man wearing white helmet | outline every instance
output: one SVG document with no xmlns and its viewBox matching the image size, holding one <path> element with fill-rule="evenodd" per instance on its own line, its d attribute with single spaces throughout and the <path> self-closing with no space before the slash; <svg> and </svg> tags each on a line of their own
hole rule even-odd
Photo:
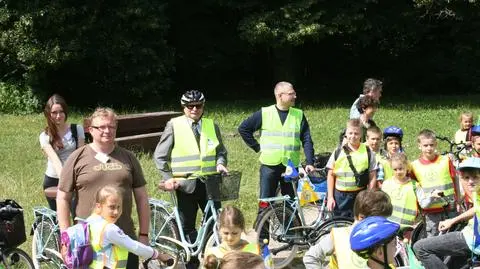
<svg viewBox="0 0 480 269">
<path fill-rule="evenodd" d="M 172 119 L 167 123 L 154 153 L 154 160 L 163 179 L 159 185 L 160 189 L 168 191 L 176 191 L 179 212 L 183 215 L 183 230 L 192 243 L 196 237 L 195 225 L 198 207 L 203 210 L 207 202 L 205 184 L 199 180 L 200 176 L 207 176 L 217 173 L 227 173 L 227 151 L 223 144 L 219 128 L 211 119 L 203 117 L 205 101 L 203 93 L 193 89 L 183 94 L 181 99 L 184 115 Z M 198 268 L 198 260 L 193 259 L 186 268 Z M 215 207 L 220 209 L 220 202 L 215 202 Z"/>
</svg>

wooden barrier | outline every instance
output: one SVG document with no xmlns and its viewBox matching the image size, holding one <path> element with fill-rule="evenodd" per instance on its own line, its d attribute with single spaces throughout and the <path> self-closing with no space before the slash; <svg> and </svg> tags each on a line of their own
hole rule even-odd
<svg viewBox="0 0 480 269">
<path fill-rule="evenodd" d="M 166 111 L 162 112 L 157 112 L 133 114 L 122 115 L 118 116 L 116 138 L 115 140 L 119 146 L 135 151 L 153 152 L 168 121 L 172 118 L 182 115 L 181 112 Z M 84 119 L 84 127 L 87 133 L 88 131 L 88 127 L 90 124 L 88 119 Z"/>
</svg>

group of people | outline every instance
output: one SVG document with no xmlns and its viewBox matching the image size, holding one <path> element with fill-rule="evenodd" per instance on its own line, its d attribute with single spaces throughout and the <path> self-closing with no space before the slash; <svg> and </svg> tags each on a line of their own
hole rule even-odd
<svg viewBox="0 0 480 269">
<path fill-rule="evenodd" d="M 417 140 L 421 153 L 420 159 L 409 163 L 402 147 L 403 130 L 396 126 L 387 127 L 382 131 L 373 120 L 382 92 L 382 82 L 375 79 L 366 79 L 363 92 L 353 104 L 345 130 L 340 137 L 339 145 L 328 160 L 328 196 L 327 207 L 337 215 L 354 217 L 357 223 L 363 218 L 391 226 L 392 235 L 397 226 L 411 226 L 418 222 L 420 210 L 425 217 L 428 236 L 434 236 L 454 223 L 464 219 L 467 211 L 456 217 L 461 194 L 456 170 L 449 157 L 436 154 L 436 136 L 431 130 L 421 130 Z M 95 219 L 95 230 L 105 234 L 105 223 L 115 223 L 109 236 L 104 236 L 99 245 L 105 257 L 95 265 L 99 268 L 138 268 L 138 256 L 157 258 L 165 262 L 169 257 L 147 248 L 150 212 L 142 169 L 135 155 L 115 144 L 116 126 L 116 114 L 110 108 L 97 108 L 91 116 L 88 131 L 92 137 L 92 142 L 85 146 L 83 126 L 67 124 L 68 109 L 65 101 L 60 95 L 53 95 L 45 105 L 46 129 L 40 136 L 40 144 L 48 159 L 43 188 L 58 186 L 57 197 L 48 201 L 51 208 L 57 211 L 60 231 L 69 227 L 72 213 L 81 218 Z M 169 120 L 154 153 L 154 161 L 162 178 L 158 188 L 167 191 L 175 191 L 186 237 L 192 242 L 196 239 L 195 223 L 198 209 L 203 210 L 207 201 L 205 185 L 200 179 L 227 172 L 227 151 L 223 143 L 219 126 L 211 119 L 203 116 L 206 98 L 202 91 L 192 90 L 184 93 L 180 99 L 183 115 Z M 275 104 L 258 110 L 240 124 L 238 130 L 245 144 L 260 154 L 260 179 L 259 198 L 274 197 L 279 187 L 282 194 L 294 197 L 294 190 L 281 179 L 289 160 L 296 166 L 300 165 L 302 146 L 305 157 L 306 173 L 315 171 L 313 143 L 308 122 L 302 110 L 295 108 L 296 93 L 291 82 L 278 82 L 274 88 Z M 245 228 L 242 213 L 234 207 L 225 207 L 221 213 L 219 223 L 222 244 L 215 249 L 207 251 L 204 267 L 213 268 L 211 264 L 222 264 L 224 255 L 230 252 L 260 253 L 259 247 L 239 239 Z M 305 265 L 314 264 L 309 259 L 324 262 L 324 256 L 336 253 L 338 268 L 351 268 L 341 266 L 343 254 L 334 252 L 336 242 L 344 246 L 346 238 L 356 230 L 352 229 L 334 231 L 329 238 L 310 249 L 305 257 Z M 380 248 L 378 252 L 367 252 L 374 262 L 367 265 L 374 269 L 376 264 L 388 264 L 383 258 L 388 249 Z M 476 155 L 476 136 L 472 129 L 473 117 L 467 130 L 460 130 Z M 474 200 L 469 179 L 462 185 L 468 206 L 472 205 Z M 135 201 L 138 216 L 139 230 L 135 232 L 132 216 L 133 201 Z M 364 199 L 388 199 L 384 204 L 370 201 L 358 202 L 363 193 L 369 194 Z M 114 245 L 125 249 L 123 257 L 110 255 Z M 449 201 L 448 212 L 454 219 L 444 220 L 444 200 Z M 187 264 L 187 268 L 199 268 L 200 262 L 194 258 Z M 114 193 L 115 203 L 108 204 L 109 199 L 100 193 Z M 427 256 L 425 249 L 416 248 L 420 259 Z M 389 219 L 370 219 L 369 216 L 383 216 Z M 256 139 L 253 134 L 260 130 L 260 139 Z M 221 207 L 220 202 L 214 202 L 217 209 Z M 379 242 L 386 247 L 390 241 Z M 423 239 L 416 244 L 424 247 Z M 367 208 L 373 204 L 382 208 Z M 380 147 L 383 139 L 386 146 Z"/>
</svg>

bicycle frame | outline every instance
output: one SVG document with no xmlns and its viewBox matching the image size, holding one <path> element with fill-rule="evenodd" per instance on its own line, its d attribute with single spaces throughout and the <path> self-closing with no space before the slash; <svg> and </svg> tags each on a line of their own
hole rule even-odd
<svg viewBox="0 0 480 269">
<path fill-rule="evenodd" d="M 43 225 L 45 221 L 49 221 L 52 225 L 52 229 L 45 242 L 49 242 L 51 240 L 55 233 L 59 231 L 58 223 L 56 221 L 56 212 L 46 207 L 36 207 L 33 209 L 35 218 L 41 217 L 40 222 L 34 222 L 32 226 L 32 234 L 35 229 L 40 232 L 39 237 L 43 239 Z M 45 245 L 42 244 L 42 240 L 37 240 L 37 251 L 43 258 L 45 250 Z M 32 258 L 37 259 L 37 256 Z"/>
<path fill-rule="evenodd" d="M 155 207 L 159 207 L 164 209 L 169 215 L 167 219 L 160 230 L 161 232 L 170 221 L 175 220 L 179 231 L 181 242 L 189 251 L 188 256 L 197 256 L 202 251 L 201 246 L 203 246 L 207 239 L 207 228 L 213 223 L 217 223 L 217 213 L 214 204 L 213 200 L 208 200 L 206 205 L 204 209 L 204 216 L 202 220 L 200 228 L 198 229 L 196 241 L 192 242 L 187 241 L 184 231 L 178 208 L 178 205 L 176 197 L 175 192 L 170 192 L 172 203 L 152 198 L 149 198 L 149 204 Z M 219 243 L 218 239 L 219 237 L 218 233 L 214 228 L 213 230 L 216 242 Z M 159 231 L 154 231 L 158 234 L 152 239 L 154 243 L 159 237 Z M 210 213 L 212 214 L 206 220 L 206 216 Z"/>
<path fill-rule="evenodd" d="M 271 209 L 276 202 L 283 202 L 285 208 L 286 204 L 293 210 L 293 214 L 291 214 L 290 218 L 286 226 L 289 230 L 300 230 L 298 229 L 304 230 L 316 230 L 323 222 L 322 218 L 318 217 L 315 222 L 309 225 L 306 222 L 305 217 L 302 206 L 300 206 L 299 200 L 297 192 L 297 185 L 295 180 L 293 180 L 289 183 L 291 183 L 294 191 L 294 195 L 293 199 L 288 195 L 277 197 L 264 198 L 258 199 L 262 202 L 266 202 Z M 320 209 L 322 213 L 325 209 L 325 204 L 326 194 L 318 198 L 320 198 L 322 204 Z M 302 226 L 291 227 L 297 215 L 297 212 Z"/>
</svg>

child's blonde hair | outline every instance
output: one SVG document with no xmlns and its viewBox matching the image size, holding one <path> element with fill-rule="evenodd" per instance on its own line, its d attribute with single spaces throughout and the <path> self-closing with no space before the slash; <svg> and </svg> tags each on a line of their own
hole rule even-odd
<svg viewBox="0 0 480 269">
<path fill-rule="evenodd" d="M 358 119 L 351 119 L 349 120 L 348 120 L 346 124 L 346 128 L 360 128 L 361 130 L 362 125 L 361 121 Z"/>
<path fill-rule="evenodd" d="M 219 228 L 225 227 L 228 226 L 233 227 L 237 227 L 241 229 L 243 232 L 245 229 L 245 220 L 243 215 L 241 211 L 237 208 L 229 205 L 221 209 L 223 210 L 220 213 L 218 222 L 219 224 Z"/>
<path fill-rule="evenodd" d="M 206 257 L 204 267 L 208 269 L 239 269 L 264 268 L 264 262 L 262 257 L 258 255 L 248 252 L 237 251 L 233 251 L 228 253 L 221 259 L 219 259 L 215 256 L 213 254 Z"/>
<path fill-rule="evenodd" d="M 390 158 L 390 164 L 394 162 L 400 162 L 406 166 L 408 166 L 408 159 L 406 155 L 402 152 L 397 152 L 399 153 L 394 153 Z"/>
<path fill-rule="evenodd" d="M 468 111 L 463 111 L 460 115 L 458 119 L 460 123 L 462 121 L 463 117 L 471 118 L 473 122 L 474 120 L 474 116 L 472 112 Z"/>
<path fill-rule="evenodd" d="M 119 198 L 120 201 L 122 201 L 123 195 L 122 191 L 119 188 L 112 185 L 106 185 L 98 190 L 95 195 L 95 203 L 102 204 L 104 204 L 106 202 L 107 198 L 113 195 Z"/>
<path fill-rule="evenodd" d="M 420 143 L 421 141 L 421 139 L 434 139 L 432 140 L 436 141 L 436 135 L 432 130 L 426 129 L 424 129 L 420 131 L 417 137 L 417 142 Z"/>
<path fill-rule="evenodd" d="M 366 131 L 367 135 L 366 133 L 367 137 L 369 136 L 368 134 L 369 132 L 377 134 L 381 136 L 382 136 L 382 132 L 381 129 L 377 126 L 370 126 Z"/>
</svg>

